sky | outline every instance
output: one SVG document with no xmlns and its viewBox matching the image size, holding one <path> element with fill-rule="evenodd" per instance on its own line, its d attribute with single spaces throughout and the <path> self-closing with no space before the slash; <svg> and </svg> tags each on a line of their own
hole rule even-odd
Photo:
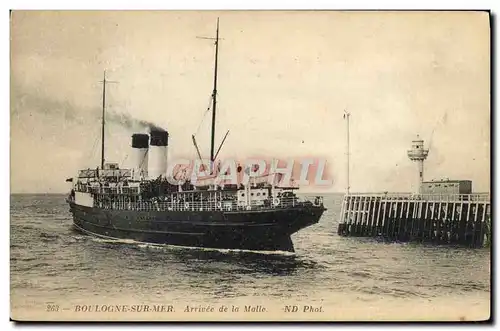
<svg viewBox="0 0 500 331">
<path fill-rule="evenodd" d="M 226 11 L 222 12 L 208 11 L 14 11 L 11 16 L 10 157 L 12 193 L 58 193 L 70 190 L 64 179 L 75 175 L 79 168 L 95 168 L 100 162 L 100 117 L 102 109 L 102 77 L 105 69 L 108 79 L 117 82 L 107 86 L 106 160 L 119 162 L 125 167 L 130 166 L 130 136 L 145 129 L 140 126 L 132 127 L 120 120 L 128 117 L 150 122 L 167 129 L 170 134 L 169 159 L 197 157 L 190 136 L 195 133 L 203 155 L 208 158 L 210 141 L 210 115 L 207 111 L 213 84 L 214 46 L 210 40 L 196 37 L 214 37 L 217 16 L 220 20 L 220 33 L 216 143 L 220 142 L 228 129 L 229 134 L 220 154 L 221 158 L 290 158 L 313 157 L 327 159 L 327 175 L 334 183 L 326 188 L 309 187 L 304 190 L 344 191 L 346 186 L 346 122 L 343 118 L 344 110 L 350 112 L 350 184 L 352 192 L 412 191 L 417 182 L 417 165 L 408 160 L 407 151 L 418 133 L 431 151 L 425 163 L 425 180 L 444 178 L 472 180 L 475 192 L 490 191 L 490 34 L 488 14 L 479 12 L 444 12 Z"/>
</svg>

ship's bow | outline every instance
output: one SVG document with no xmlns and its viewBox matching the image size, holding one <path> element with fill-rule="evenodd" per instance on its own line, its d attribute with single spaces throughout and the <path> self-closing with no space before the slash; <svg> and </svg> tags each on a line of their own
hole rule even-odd
<svg viewBox="0 0 500 331">
<path fill-rule="evenodd" d="M 318 223 L 323 214 L 326 210 L 322 204 L 320 205 L 307 205 L 297 210 L 297 214 L 294 220 L 290 223 L 289 227 L 290 231 L 290 235 L 300 230 Z"/>
</svg>

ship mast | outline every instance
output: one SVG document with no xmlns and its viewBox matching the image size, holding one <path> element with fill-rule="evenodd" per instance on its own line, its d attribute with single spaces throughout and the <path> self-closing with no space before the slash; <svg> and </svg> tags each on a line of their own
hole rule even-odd
<svg viewBox="0 0 500 331">
<path fill-rule="evenodd" d="M 196 37 L 202 39 L 209 39 L 215 41 L 215 57 L 214 74 L 213 89 L 211 97 L 212 101 L 212 121 L 211 128 L 210 151 L 210 174 L 214 174 L 214 168 L 215 160 L 229 132 L 227 132 L 216 153 L 215 150 L 215 141 L 216 119 L 217 91 L 217 85 L 218 63 L 218 48 L 219 40 L 224 40 L 219 38 L 219 18 L 217 18 L 216 36 L 215 38 L 209 37 Z M 201 155 L 198 147 L 196 142 L 195 135 L 193 135 L 192 138 L 199 157 L 201 160 Z M 207 112 L 210 108 L 208 106 Z"/>
<path fill-rule="evenodd" d="M 105 107 L 106 103 L 105 99 L 106 95 L 106 71 L 104 71 L 103 83 L 103 87 L 102 108 L 102 122 L 101 141 L 102 145 L 101 146 L 101 169 L 105 168 L 104 167 L 105 158 L 104 154 L 105 150 Z"/>
<path fill-rule="evenodd" d="M 211 172 L 213 172 L 214 157 L 215 145 L 215 132 L 216 110 L 217 86 L 217 76 L 218 56 L 218 52 L 219 30 L 219 18 L 217 18 L 217 25 L 215 43 L 215 57 L 214 76 L 214 80 L 212 98 L 212 118 L 211 139 L 210 162 L 211 168 Z"/>
<path fill-rule="evenodd" d="M 119 83 L 116 81 L 112 81 L 106 80 L 106 70 L 104 70 L 103 81 L 102 80 L 103 86 L 102 107 L 102 118 L 101 139 L 101 169 L 105 168 L 104 167 L 105 159 L 105 118 L 106 96 L 106 84 L 113 83 Z"/>
</svg>

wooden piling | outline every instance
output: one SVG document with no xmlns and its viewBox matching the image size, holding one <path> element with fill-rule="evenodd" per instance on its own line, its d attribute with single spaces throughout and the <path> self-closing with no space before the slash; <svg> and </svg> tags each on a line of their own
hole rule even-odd
<svg viewBox="0 0 500 331">
<path fill-rule="evenodd" d="M 427 242 L 444 245 L 450 244 L 472 247 L 482 247 L 491 236 L 490 229 L 490 197 L 488 193 L 482 194 L 456 195 L 424 195 L 387 193 L 379 194 L 356 194 L 345 195 L 342 203 L 338 233 L 342 236 L 356 236 L 371 237 L 382 236 L 389 240 Z"/>
</svg>

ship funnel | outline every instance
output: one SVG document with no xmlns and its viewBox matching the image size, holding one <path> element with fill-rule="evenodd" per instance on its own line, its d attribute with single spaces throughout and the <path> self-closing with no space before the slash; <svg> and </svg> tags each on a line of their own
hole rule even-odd
<svg viewBox="0 0 500 331">
<path fill-rule="evenodd" d="M 148 172 L 150 179 L 155 179 L 161 176 L 165 177 L 167 169 L 168 143 L 168 139 L 169 135 L 167 131 L 163 131 L 151 129 L 150 136 L 149 164 Z"/>
<path fill-rule="evenodd" d="M 140 179 L 148 177 L 148 154 L 149 140 L 149 136 L 146 134 L 137 133 L 132 135 L 132 155 L 134 171 L 134 175 L 135 179 Z"/>
</svg>

